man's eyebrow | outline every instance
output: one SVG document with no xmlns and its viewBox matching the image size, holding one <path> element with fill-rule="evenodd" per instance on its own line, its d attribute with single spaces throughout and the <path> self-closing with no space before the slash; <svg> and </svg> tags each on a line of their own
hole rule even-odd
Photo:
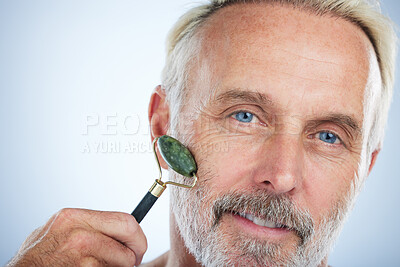
<svg viewBox="0 0 400 267">
<path fill-rule="evenodd" d="M 242 101 L 253 103 L 255 103 L 261 106 L 273 106 L 273 103 L 271 99 L 266 95 L 258 92 L 245 90 L 241 89 L 232 89 L 222 93 L 215 97 L 218 102 L 229 102 L 227 103 Z"/>
</svg>

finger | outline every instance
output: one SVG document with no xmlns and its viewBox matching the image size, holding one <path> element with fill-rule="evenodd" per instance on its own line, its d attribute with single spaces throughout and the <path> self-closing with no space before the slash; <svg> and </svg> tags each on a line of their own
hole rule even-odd
<svg viewBox="0 0 400 267">
<path fill-rule="evenodd" d="M 142 258 L 147 248 L 147 240 L 141 228 L 134 218 L 130 214 L 118 212 L 109 212 L 80 209 L 67 209 L 60 212 L 65 214 L 61 217 L 73 217 L 87 225 L 88 227 L 98 231 L 122 243 L 134 252 L 137 261 L 136 265 L 140 264 Z"/>
<path fill-rule="evenodd" d="M 75 229 L 71 234 L 69 238 L 68 246 L 63 248 L 76 256 L 74 258 L 78 258 L 80 262 L 85 261 L 103 263 L 100 265 L 121 266 L 132 266 L 138 262 L 134 252 L 130 249 L 114 239 L 99 232 L 91 231 L 84 229 Z"/>
</svg>

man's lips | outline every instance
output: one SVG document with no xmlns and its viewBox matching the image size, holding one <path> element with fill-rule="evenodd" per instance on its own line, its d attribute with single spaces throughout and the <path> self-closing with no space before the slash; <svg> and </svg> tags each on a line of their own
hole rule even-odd
<svg viewBox="0 0 400 267">
<path fill-rule="evenodd" d="M 276 222 L 276 220 L 271 220 L 255 216 L 256 215 L 245 213 L 230 213 L 232 217 L 234 224 L 240 229 L 239 231 L 244 233 L 245 232 L 255 237 L 263 239 L 276 240 L 280 240 L 283 238 L 287 238 L 289 234 L 296 234 L 296 232 L 291 229 L 287 226 L 283 224 Z"/>
<path fill-rule="evenodd" d="M 289 228 L 285 225 L 280 223 L 274 222 L 270 220 L 257 217 L 251 214 L 245 213 L 236 213 L 236 215 L 240 215 L 239 216 L 248 220 L 259 226 L 261 226 L 271 228 Z"/>
<path fill-rule="evenodd" d="M 274 238 L 280 239 L 283 238 L 288 238 L 294 235 L 301 239 L 301 245 L 311 238 L 314 232 L 314 223 L 309 213 L 297 208 L 289 197 L 285 195 L 274 195 L 268 194 L 264 191 L 255 191 L 250 193 L 233 193 L 227 194 L 218 198 L 213 205 L 214 220 L 213 227 L 217 227 L 221 221 L 225 219 L 228 224 L 240 231 L 249 233 L 250 235 L 262 237 L 267 239 Z"/>
</svg>

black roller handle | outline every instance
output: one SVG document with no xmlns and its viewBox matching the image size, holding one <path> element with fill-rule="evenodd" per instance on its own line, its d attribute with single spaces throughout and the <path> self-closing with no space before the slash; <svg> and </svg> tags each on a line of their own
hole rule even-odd
<svg viewBox="0 0 400 267">
<path fill-rule="evenodd" d="M 140 223 L 157 200 L 161 195 L 166 188 L 166 184 L 164 183 L 159 179 L 157 179 L 144 197 L 131 214 L 135 218 L 138 223 Z"/>
<path fill-rule="evenodd" d="M 159 198 L 148 192 L 147 193 L 135 209 L 131 214 L 132 215 L 133 215 L 137 222 L 140 223 L 157 200 Z"/>
</svg>

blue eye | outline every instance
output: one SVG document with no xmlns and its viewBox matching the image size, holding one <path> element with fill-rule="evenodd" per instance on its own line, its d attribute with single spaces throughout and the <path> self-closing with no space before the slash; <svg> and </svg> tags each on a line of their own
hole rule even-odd
<svg viewBox="0 0 400 267">
<path fill-rule="evenodd" d="M 254 116 L 252 113 L 246 112 L 239 112 L 235 114 L 234 113 L 234 118 L 239 121 L 242 122 L 248 123 L 252 121 Z"/>
<path fill-rule="evenodd" d="M 319 134 L 318 132 L 318 137 L 321 141 L 332 144 L 339 143 L 340 143 L 340 139 L 334 134 L 329 132 L 320 132 Z"/>
</svg>

